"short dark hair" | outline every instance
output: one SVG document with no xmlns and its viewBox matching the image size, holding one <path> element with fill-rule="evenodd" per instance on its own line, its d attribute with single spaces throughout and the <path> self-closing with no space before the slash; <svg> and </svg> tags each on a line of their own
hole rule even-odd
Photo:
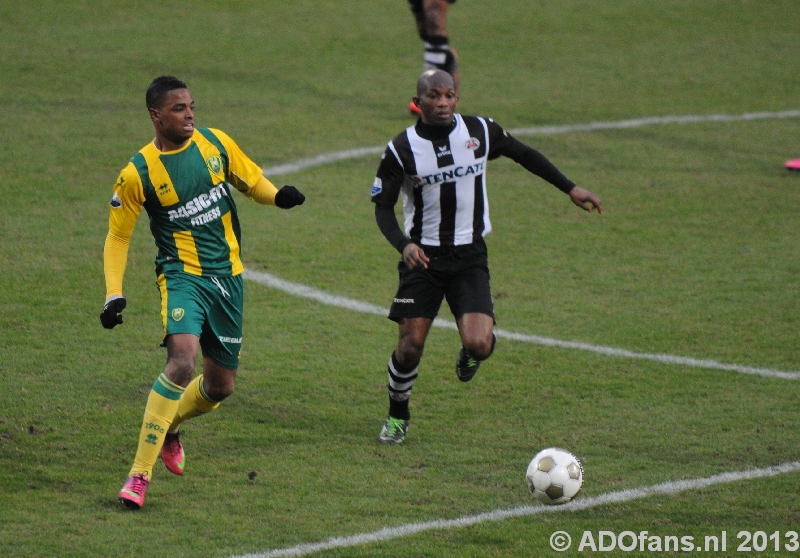
<svg viewBox="0 0 800 558">
<path fill-rule="evenodd" d="M 148 109 L 155 108 L 157 109 L 161 107 L 168 93 L 173 90 L 178 89 L 188 89 L 187 85 L 182 81 L 175 77 L 170 75 L 164 75 L 155 78 L 149 86 L 146 93 L 146 105 Z"/>
</svg>

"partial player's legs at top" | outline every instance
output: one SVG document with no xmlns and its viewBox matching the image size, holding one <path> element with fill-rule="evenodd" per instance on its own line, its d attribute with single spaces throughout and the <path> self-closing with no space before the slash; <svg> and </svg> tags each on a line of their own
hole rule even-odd
<svg viewBox="0 0 800 558">
<path fill-rule="evenodd" d="M 414 15 L 418 32 L 424 46 L 423 70 L 434 69 L 441 69 L 453 75 L 457 92 L 459 89 L 459 83 L 457 57 L 456 51 L 450 47 L 446 23 L 448 8 L 457 0 L 409 0 L 409 4 Z M 409 106 L 409 110 L 413 113 L 419 115 L 421 110 L 412 102 Z"/>
</svg>

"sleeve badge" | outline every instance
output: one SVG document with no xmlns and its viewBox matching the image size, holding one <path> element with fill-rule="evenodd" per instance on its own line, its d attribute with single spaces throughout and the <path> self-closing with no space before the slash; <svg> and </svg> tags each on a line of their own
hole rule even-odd
<svg viewBox="0 0 800 558">
<path fill-rule="evenodd" d="M 117 192 L 115 192 L 112 197 L 110 201 L 110 205 L 113 209 L 117 209 L 121 208 L 122 204 Z"/>
<path fill-rule="evenodd" d="M 372 186 L 371 192 L 371 196 L 375 196 L 381 193 L 382 191 L 382 181 L 379 177 L 375 177 L 375 179 Z"/>
</svg>

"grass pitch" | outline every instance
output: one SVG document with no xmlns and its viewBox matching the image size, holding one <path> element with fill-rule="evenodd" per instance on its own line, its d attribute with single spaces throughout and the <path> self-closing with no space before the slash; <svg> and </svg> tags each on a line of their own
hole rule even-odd
<svg viewBox="0 0 800 558">
<path fill-rule="evenodd" d="M 798 382 L 620 358 L 504 340 L 470 385 L 461 385 L 452 370 L 459 343 L 453 330 L 433 329 L 412 402 L 412 425 L 405 447 L 385 448 L 374 441 L 386 412 L 385 367 L 397 329 L 385 318 L 334 308 L 251 283 L 246 284 L 245 344 L 236 392 L 217 413 L 186 423 L 187 474 L 177 479 L 158 464 L 144 511 L 130 514 L 115 499 L 130 464 L 147 392 L 163 365 L 151 239 L 143 219 L 135 231 L 124 285 L 129 304 L 123 325 L 109 333 L 97 323 L 104 296 L 102 256 L 111 187 L 121 166 L 153 136 L 142 97 L 152 77 L 170 72 L 187 81 L 197 102 L 197 124 L 222 128 L 264 167 L 327 152 L 382 144 L 412 122 L 405 110 L 421 65 L 421 49 L 406 2 L 192 2 L 179 7 L 120 0 L 113 2 L 13 2 L 0 5 L 1 166 L 7 183 L 0 191 L 0 391 L 0 553 L 4 556 L 226 556 L 257 553 L 392 527 L 532 504 L 523 477 L 528 461 L 543 446 L 562 445 L 581 457 L 587 478 L 582 497 L 798 460 Z M 505 159 L 490 164 L 489 191 L 494 228 L 489 245 L 498 328 L 650 353 L 665 353 L 789 371 L 800 371 L 797 346 L 800 176 L 783 170 L 783 161 L 800 156 L 797 119 L 679 125 L 522 137 L 604 202 L 605 215 L 585 215 L 556 190 Z M 800 16 L 791 1 L 464 2 L 452 7 L 448 26 L 461 63 L 461 112 L 491 116 L 508 129 L 685 114 L 736 114 L 799 109 Z M 314 556 L 544 556 L 551 533 L 610 530 L 699 537 L 728 531 L 728 553 L 735 553 L 737 531 L 798 531 L 797 473 L 593 508 L 427 532 L 386 542 L 318 552 Z M 368 194 L 379 157 L 363 157 L 274 178 L 300 187 L 309 201 L 290 213 L 239 201 L 248 268 L 355 299 L 387 307 L 395 287 L 395 254 L 375 226 Z"/>
</svg>

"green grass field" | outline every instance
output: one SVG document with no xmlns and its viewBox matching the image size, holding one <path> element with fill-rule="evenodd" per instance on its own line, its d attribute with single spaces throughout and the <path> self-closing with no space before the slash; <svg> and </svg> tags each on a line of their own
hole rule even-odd
<svg viewBox="0 0 800 558">
<path fill-rule="evenodd" d="M 799 381 L 620 357 L 504 339 L 469 385 L 456 380 L 457 332 L 433 328 L 414 393 L 411 429 L 404 447 L 383 447 L 375 441 L 386 412 L 385 366 L 397 337 L 393 322 L 246 282 L 245 342 L 236 392 L 217 412 L 184 425 L 188 473 L 175 478 L 158 463 L 143 511 L 131 514 L 115 497 L 130 466 L 147 393 L 165 362 L 153 269 L 154 248 L 144 217 L 135 230 L 125 281 L 125 324 L 108 332 L 97 323 L 104 296 L 102 254 L 112 185 L 124 163 L 154 135 L 144 105 L 144 89 L 155 76 L 171 72 L 188 82 L 197 103 L 197 124 L 224 129 L 264 168 L 324 153 L 383 144 L 413 121 L 405 111 L 421 66 L 421 48 L 406 1 L 192 2 L 166 5 L 132 0 L 10 2 L 0 4 L 1 189 L 0 258 L 0 556 L 265 556 L 272 550 L 535 504 L 525 485 L 525 467 L 539 448 L 566 446 L 581 458 L 587 477 L 579 502 L 617 491 L 797 462 L 800 458 Z M 569 177 L 602 197 L 605 215 L 582 213 L 561 193 L 506 159 L 490 163 L 489 188 L 494 232 L 488 237 L 498 328 L 643 353 L 659 353 L 781 371 L 799 372 L 800 175 L 783 169 L 784 161 L 800 156 L 800 117 L 661 125 L 519 137 L 544 153 Z M 461 113 L 488 115 L 509 129 L 670 116 L 793 111 L 800 109 L 800 12 L 791 0 L 600 0 L 461 2 L 452 8 L 448 27 L 461 62 Z M 601 554 L 576 549 L 584 530 L 702 537 L 727 531 L 727 555 L 740 555 L 738 531 L 800 532 L 799 472 L 589 507 L 428 531 L 384 541 L 313 552 L 318 557 L 502 557 Z M 273 177 L 276 184 L 296 184 L 309 200 L 288 213 L 239 200 L 247 268 L 386 308 L 396 288 L 395 253 L 375 226 L 369 192 L 380 156 L 367 156 Z M 573 537 L 573 548 L 561 554 L 550 550 L 550 534 L 561 529 Z M 794 555 L 771 547 L 747 556 Z"/>
</svg>

